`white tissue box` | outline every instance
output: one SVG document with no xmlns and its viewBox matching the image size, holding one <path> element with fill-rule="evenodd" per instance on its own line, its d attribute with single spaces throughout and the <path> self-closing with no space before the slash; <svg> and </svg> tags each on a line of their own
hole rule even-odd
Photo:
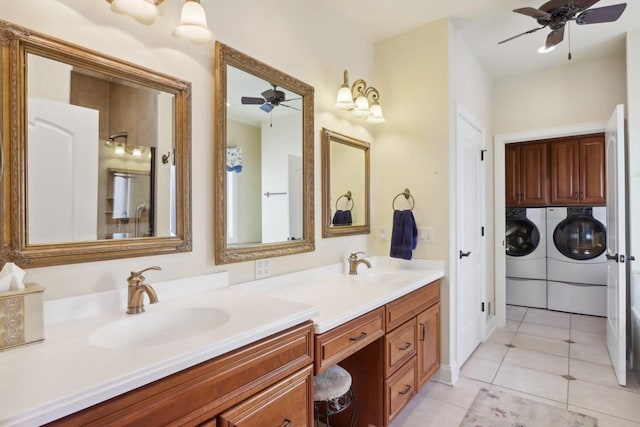
<svg viewBox="0 0 640 427">
<path fill-rule="evenodd" d="M 25 289 L 8 291 L 0 293 L 0 350 L 35 342 L 42 341 L 44 337 L 43 306 L 43 294 L 44 288 L 36 284 L 26 284 Z"/>
</svg>

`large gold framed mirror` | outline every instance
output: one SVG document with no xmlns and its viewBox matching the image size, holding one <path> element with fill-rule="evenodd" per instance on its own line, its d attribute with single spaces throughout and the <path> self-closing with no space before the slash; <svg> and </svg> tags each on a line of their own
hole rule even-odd
<svg viewBox="0 0 640 427">
<path fill-rule="evenodd" d="M 314 162 L 313 154 L 314 110 L 314 90 L 312 86 L 223 44 L 218 42 L 216 46 L 215 80 L 216 84 L 216 136 L 215 161 L 216 181 L 215 186 L 216 218 L 215 255 L 216 265 L 314 251 L 314 201 L 313 184 Z"/>
<path fill-rule="evenodd" d="M 0 234 L 1 263 L 14 262 L 23 267 L 32 267 L 191 251 L 191 87 L 190 83 L 75 45 L 6 22 L 0 21 L 2 83 L 1 87 L 2 115 L 0 210 L 3 216 L 3 228 Z"/>
<path fill-rule="evenodd" d="M 370 146 L 367 142 L 323 128 L 322 135 L 322 222 L 323 237 L 334 237 L 359 234 L 368 234 L 370 230 Z"/>
</svg>

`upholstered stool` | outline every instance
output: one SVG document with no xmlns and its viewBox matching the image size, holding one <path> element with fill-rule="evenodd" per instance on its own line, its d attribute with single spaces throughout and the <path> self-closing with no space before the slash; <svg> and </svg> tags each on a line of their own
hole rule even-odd
<svg viewBox="0 0 640 427">
<path fill-rule="evenodd" d="M 330 426 L 329 420 L 329 416 L 342 412 L 346 409 L 353 403 L 354 409 L 351 419 L 351 426 L 353 427 L 357 418 L 358 412 L 358 403 L 355 395 L 351 387 L 352 383 L 351 375 L 344 369 L 337 365 L 335 365 L 318 375 L 314 377 L 314 411 L 316 427 L 319 426 L 320 421 L 324 422 L 326 426 Z"/>
</svg>

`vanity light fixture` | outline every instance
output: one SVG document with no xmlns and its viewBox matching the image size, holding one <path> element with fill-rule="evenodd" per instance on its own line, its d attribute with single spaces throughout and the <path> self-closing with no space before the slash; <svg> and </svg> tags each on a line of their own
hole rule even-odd
<svg viewBox="0 0 640 427">
<path fill-rule="evenodd" d="M 125 148 L 123 144 L 122 143 L 118 143 L 115 147 L 114 150 L 114 154 L 118 156 L 121 156 L 125 154 Z"/>
<path fill-rule="evenodd" d="M 199 0 L 186 0 L 181 12 L 181 16 L 179 24 L 174 30 L 172 34 L 176 37 L 187 39 L 195 43 L 202 44 L 206 43 L 212 40 L 214 36 L 207 26 L 206 15 L 204 9 L 201 5 Z M 132 17 L 142 24 L 148 25 L 152 23 L 158 14 L 158 6 L 165 0 L 105 0 L 111 4 L 111 10 L 116 13 L 128 15 Z"/>
<path fill-rule="evenodd" d="M 348 71 L 345 69 L 344 74 L 343 83 L 338 92 L 335 108 L 350 111 L 355 115 L 361 117 L 366 117 L 367 122 L 372 123 L 381 123 L 385 121 L 379 101 L 380 96 L 378 90 L 370 85 L 368 88 L 366 82 L 362 79 L 356 79 L 350 88 L 349 83 Z M 372 102 L 370 105 L 370 98 Z"/>
</svg>

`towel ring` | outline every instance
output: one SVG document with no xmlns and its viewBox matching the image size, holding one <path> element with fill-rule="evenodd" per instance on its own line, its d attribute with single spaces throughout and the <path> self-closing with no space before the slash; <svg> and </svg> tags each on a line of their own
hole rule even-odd
<svg viewBox="0 0 640 427">
<path fill-rule="evenodd" d="M 346 193 L 342 195 L 336 200 L 336 205 L 335 203 L 336 210 L 340 210 L 338 208 L 338 202 L 343 198 L 347 198 L 347 207 L 350 200 L 351 204 L 351 208 L 347 209 L 348 211 L 352 211 L 354 206 L 354 202 L 353 200 L 351 191 L 347 191 Z"/>
<path fill-rule="evenodd" d="M 415 199 L 408 188 L 405 188 L 404 192 L 397 194 L 394 198 L 392 202 L 392 209 L 395 210 L 395 203 L 398 198 L 398 197 L 403 196 L 407 200 L 411 199 L 411 206 L 410 210 L 414 210 L 413 209 L 415 205 Z"/>
</svg>

